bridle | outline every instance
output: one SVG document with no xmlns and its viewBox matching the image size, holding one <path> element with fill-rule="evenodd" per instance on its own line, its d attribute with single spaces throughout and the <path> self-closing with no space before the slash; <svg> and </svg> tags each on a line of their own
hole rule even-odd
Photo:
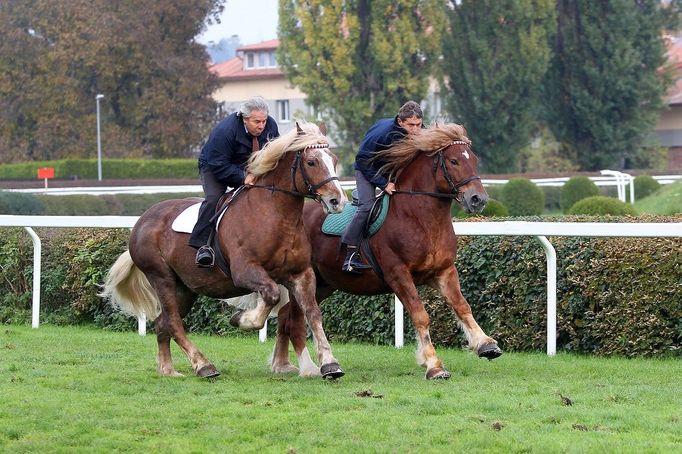
<svg viewBox="0 0 682 454">
<path fill-rule="evenodd" d="M 433 165 L 434 180 L 436 176 L 439 168 L 441 169 L 450 189 L 450 193 L 415 191 L 401 191 L 395 190 L 393 193 L 411 195 L 423 195 L 440 198 L 446 198 L 453 199 L 460 203 L 462 194 L 459 189 L 470 182 L 476 180 L 480 180 L 480 176 L 476 175 L 470 176 L 456 183 L 448 171 L 445 162 L 444 150 L 453 145 L 460 144 L 469 146 L 468 143 L 460 140 L 456 140 L 435 152 L 435 157 Z"/>
<path fill-rule="evenodd" d="M 331 181 L 339 180 L 338 176 L 333 176 L 325 179 L 319 183 L 313 184 L 306 170 L 303 162 L 302 153 L 309 148 L 316 149 L 327 149 L 330 147 L 326 144 L 315 144 L 307 147 L 302 150 L 297 151 L 291 167 L 291 185 L 293 190 L 275 187 L 274 185 L 269 186 L 252 184 L 246 187 L 266 189 L 275 192 L 281 192 L 296 196 L 308 198 L 318 202 L 322 202 L 322 196 L 316 191 Z M 300 171 L 307 192 L 303 192 L 298 190 L 296 182 L 296 171 Z"/>
</svg>

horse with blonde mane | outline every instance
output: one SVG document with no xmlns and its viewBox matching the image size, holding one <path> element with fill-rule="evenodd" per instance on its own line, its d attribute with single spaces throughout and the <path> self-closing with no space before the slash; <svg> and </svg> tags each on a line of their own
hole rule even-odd
<svg viewBox="0 0 682 454">
<path fill-rule="evenodd" d="M 429 333 L 429 317 L 419 297 L 416 286 L 425 284 L 439 291 L 456 315 L 472 350 L 480 357 L 492 359 L 503 354 L 497 343 L 482 330 L 472 315 L 471 308 L 461 292 L 458 273 L 455 266 L 457 243 L 450 213 L 452 201 L 457 201 L 468 213 L 482 210 L 489 198 L 477 174 L 478 158 L 474 153 L 464 127 L 456 124 L 445 124 L 431 127 L 408 137 L 387 150 L 378 153 L 377 158 L 385 163 L 383 170 L 395 177 L 396 191 L 390 198 L 390 203 L 383 227 L 367 240 L 373 257 L 373 269 L 357 275 L 341 272 L 343 258 L 339 253 L 340 237 L 323 233 L 321 227 L 326 215 L 319 207 L 309 203 L 304 209 L 303 219 L 313 250 L 313 265 L 317 274 L 317 300 L 322 301 L 337 289 L 353 294 L 364 295 L 395 293 L 407 309 L 416 331 L 418 364 L 426 368 L 426 379 L 448 379 L 450 375 L 436 354 Z M 288 305 L 279 310 L 277 339 L 272 360 L 272 370 L 280 372 L 291 370 L 288 353 L 288 344 L 290 340 L 300 363 L 306 364 L 306 332 L 302 315 L 297 308 Z"/>
<path fill-rule="evenodd" d="M 308 320 L 314 337 L 320 368 L 310 360 L 299 370 L 302 376 L 321 375 L 326 378 L 337 378 L 344 374 L 333 354 L 323 329 L 319 307 L 315 298 L 315 277 L 311 264 L 311 247 L 303 229 L 302 214 L 305 197 L 317 200 L 322 211 L 334 213 L 342 210 L 346 197 L 335 173 L 335 157 L 329 152 L 327 139 L 314 124 L 297 124 L 297 128 L 269 143 L 249 159 L 248 171 L 256 177 L 254 184 L 245 187 L 227 203 L 227 207 L 217 225 L 216 244 L 224 261 L 224 267 L 198 268 L 194 261 L 194 249 L 188 246 L 188 233 L 175 231 L 172 227 L 174 220 L 189 207 L 202 201 L 195 198 L 163 201 L 151 207 L 139 218 L 132 231 L 128 247 L 110 269 L 101 296 L 108 298 L 122 310 L 137 316 L 143 313 L 154 319 L 158 346 L 157 367 L 159 373 L 168 376 L 180 375 L 173 366 L 170 345 L 171 337 L 187 356 L 194 372 L 201 377 L 219 376 L 218 370 L 187 337 L 182 320 L 189 312 L 199 294 L 221 299 L 257 292 L 261 295 L 261 306 L 247 319 L 235 320 L 244 329 L 261 329 L 270 311 L 279 303 L 282 296 L 280 284 L 293 296 Z"/>
</svg>

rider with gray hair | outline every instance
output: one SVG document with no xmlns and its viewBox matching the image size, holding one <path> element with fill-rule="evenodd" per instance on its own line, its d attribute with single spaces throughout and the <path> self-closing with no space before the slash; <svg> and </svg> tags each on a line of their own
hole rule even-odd
<svg viewBox="0 0 682 454">
<path fill-rule="evenodd" d="M 196 262 L 199 267 L 210 267 L 214 265 L 215 256 L 212 245 L 208 244 L 210 234 L 215 226 L 211 221 L 220 198 L 226 191 L 228 187 L 236 188 L 246 183 L 252 183 L 252 176 L 246 174 L 245 167 L 251 153 L 263 147 L 267 141 L 279 136 L 277 124 L 269 114 L 268 105 L 262 97 L 257 96 L 244 101 L 240 106 L 238 111 L 231 114 L 218 123 L 211 133 L 200 154 L 198 162 L 199 173 L 205 195 L 205 199 L 200 207 L 198 220 L 189 239 L 189 246 L 197 249 Z"/>
</svg>

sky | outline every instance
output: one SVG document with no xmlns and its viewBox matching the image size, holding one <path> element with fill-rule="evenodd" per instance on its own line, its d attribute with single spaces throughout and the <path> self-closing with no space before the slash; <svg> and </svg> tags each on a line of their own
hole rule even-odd
<svg viewBox="0 0 682 454">
<path fill-rule="evenodd" d="M 226 0 L 224 10 L 220 18 L 222 23 L 209 26 L 206 31 L 197 37 L 197 41 L 203 44 L 207 44 L 211 41 L 217 43 L 223 38 L 228 38 L 233 35 L 239 35 L 242 45 L 247 45 L 276 38 L 278 17 L 278 0 Z"/>
</svg>

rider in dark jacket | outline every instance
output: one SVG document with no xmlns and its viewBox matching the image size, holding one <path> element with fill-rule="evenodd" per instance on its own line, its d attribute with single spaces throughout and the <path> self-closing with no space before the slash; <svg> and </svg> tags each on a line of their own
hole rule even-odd
<svg viewBox="0 0 682 454">
<path fill-rule="evenodd" d="M 395 191 L 395 186 L 393 182 L 388 181 L 387 176 L 377 172 L 384 164 L 378 160 L 371 161 L 376 152 L 386 149 L 409 134 L 419 131 L 422 127 L 423 114 L 420 105 L 413 101 L 409 101 L 400 108 L 398 115 L 394 118 L 379 119 L 367 132 L 362 142 L 354 164 L 359 203 L 358 208 L 351 222 L 346 228 L 341 239 L 342 243 L 346 245 L 347 254 L 342 269 L 344 271 L 354 273 L 370 268 L 363 260 L 357 248 L 363 233 L 375 195 L 375 188 L 379 187 L 389 195 Z"/>
<path fill-rule="evenodd" d="M 243 102 L 238 111 L 229 115 L 215 127 L 201 151 L 198 162 L 200 176 L 205 195 L 205 199 L 200 208 L 198 220 L 190 237 L 189 245 L 197 249 L 196 263 L 204 268 L 214 264 L 214 251 L 208 243 L 210 233 L 214 226 L 210 221 L 214 214 L 219 200 L 228 187 L 235 188 L 250 182 L 251 175 L 246 175 L 245 166 L 252 152 L 261 149 L 268 140 L 278 137 L 279 133 L 275 120 L 268 115 L 268 104 L 260 97 L 255 97 Z"/>
</svg>

